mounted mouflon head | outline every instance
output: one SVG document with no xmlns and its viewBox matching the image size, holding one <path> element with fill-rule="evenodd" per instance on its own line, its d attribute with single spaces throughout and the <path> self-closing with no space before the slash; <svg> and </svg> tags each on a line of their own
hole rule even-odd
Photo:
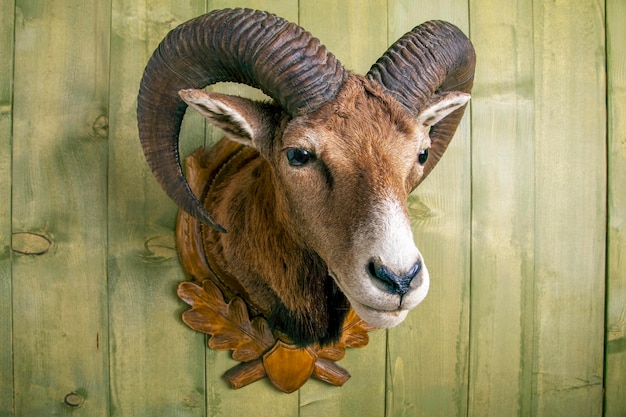
<svg viewBox="0 0 626 417">
<path fill-rule="evenodd" d="M 385 329 L 397 325 L 427 294 L 430 279 L 423 258 L 414 243 L 406 203 L 409 194 L 428 175 L 446 149 L 460 121 L 472 87 L 475 57 L 471 43 L 459 29 L 447 22 L 431 21 L 416 27 L 392 45 L 364 77 L 346 71 L 332 54 L 304 29 L 269 13 L 244 9 L 214 11 L 181 25 L 168 34 L 147 64 L 138 98 L 138 116 L 141 144 L 156 178 L 179 207 L 208 226 L 204 231 L 205 248 L 211 252 L 220 269 L 237 279 L 248 299 L 277 328 L 298 344 L 328 343 L 339 338 L 343 321 L 350 305 L 368 324 Z M 192 106 L 227 135 L 208 155 L 225 162 L 202 196 L 194 196 L 182 172 L 178 152 L 178 137 L 186 106 Z M 217 82 L 238 82 L 259 88 L 275 101 L 267 103 L 200 90 Z"/>
</svg>

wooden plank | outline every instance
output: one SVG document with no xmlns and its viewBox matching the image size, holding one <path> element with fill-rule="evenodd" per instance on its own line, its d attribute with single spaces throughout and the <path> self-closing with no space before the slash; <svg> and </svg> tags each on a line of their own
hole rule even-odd
<svg viewBox="0 0 626 417">
<path fill-rule="evenodd" d="M 180 317 L 187 306 L 176 297 L 176 286 L 185 279 L 177 259 L 174 238 L 176 207 L 166 196 L 149 170 L 139 143 L 136 124 L 136 97 L 144 67 L 155 48 L 171 28 L 205 11 L 204 0 L 180 1 L 154 0 L 146 2 L 129 2 L 117 0 L 112 4 L 111 71 L 111 102 L 109 161 L 109 276 L 111 375 L 111 415 L 119 416 L 205 416 L 205 379 L 204 336 L 184 326 Z M 199 118 L 192 117 L 184 125 L 182 149 L 193 149 L 204 142 L 204 125 Z"/>
<path fill-rule="evenodd" d="M 535 180 L 535 291 L 534 356 L 533 415 L 599 416 L 602 408 L 604 320 L 606 186 L 606 143 L 604 1 L 579 0 L 570 2 L 551 2 L 535 1 L 533 5 L 535 36 Z"/>
<path fill-rule="evenodd" d="M 388 47 L 386 31 L 387 19 L 386 1 L 380 0 L 371 0 L 363 1 L 351 0 L 339 2 L 328 0 L 318 1 L 306 0 L 300 2 L 300 24 L 320 39 L 323 44 L 339 59 L 346 68 L 360 74 L 365 74 Z"/>
<path fill-rule="evenodd" d="M 342 63 L 344 67 L 363 75 L 387 48 L 387 18 L 386 1 L 374 0 L 363 1 L 353 0 L 337 2 L 330 0 L 300 0 L 300 24 L 318 38 Z M 352 375 L 351 379 L 340 389 L 313 380 L 302 388 L 300 394 L 300 416 L 311 416 L 334 415 L 349 416 L 384 415 L 385 399 L 385 367 L 386 331 L 380 330 L 370 334 L 370 342 L 363 349 L 347 351 L 346 356 L 339 364 L 347 369 Z"/>
<path fill-rule="evenodd" d="M 528 416 L 531 410 L 533 321 L 534 247 L 534 144 L 533 27 L 532 4 L 526 1 L 502 2 L 481 0 L 470 2 L 472 37 L 478 59 L 472 102 L 472 259 L 470 361 L 469 416 Z"/>
<path fill-rule="evenodd" d="M 6 197 L 11 195 L 11 150 L 13 79 L 14 25 L 14 1 L 0 0 L 0 25 L 3 29 L 0 33 L 0 54 L 3 58 L 0 62 L 0 195 L 4 196 L 0 202 L 0 390 L 3 394 L 0 398 L 0 416 L 10 416 L 13 409 L 13 373 L 12 344 L 12 285 L 10 249 L 11 241 L 11 199 Z"/>
<path fill-rule="evenodd" d="M 470 178 L 469 113 L 468 111 L 444 157 L 432 173 L 409 198 L 409 205 L 416 242 L 425 259 L 431 278 L 430 292 L 423 304 L 417 307 L 400 326 L 389 331 L 387 391 L 387 416 L 414 415 L 465 416 L 467 407 L 469 310 L 470 234 L 471 209 Z M 469 35 L 468 6 L 466 1 L 449 0 L 441 2 L 405 0 L 389 1 L 389 42 L 391 43 L 418 24 L 430 19 L 442 19 L 454 23 Z"/>
<path fill-rule="evenodd" d="M 106 266 L 106 189 L 108 69 L 110 3 L 103 1 L 52 0 L 45 2 L 16 1 L 12 192 L 12 247 L 14 367 L 14 414 L 22 416 L 47 415 L 107 416 L 109 407 L 108 392 Z"/>
<path fill-rule="evenodd" d="M 298 393 L 287 394 L 281 393 L 266 380 L 257 382 L 239 390 L 233 390 L 222 378 L 223 373 L 239 363 L 230 358 L 230 354 L 226 352 L 218 352 L 207 348 L 207 379 L 208 383 L 207 408 L 209 415 L 249 415 L 273 417 L 298 415 Z M 292 22 L 298 22 L 298 2 L 294 0 L 277 2 L 269 0 L 246 0 L 234 2 L 230 0 L 210 0 L 208 4 L 208 10 L 227 8 L 240 7 L 269 11 Z M 216 85 L 210 89 L 223 93 L 243 96 L 253 99 L 267 99 L 260 91 L 244 85 L 231 83 Z M 209 126 L 207 135 L 209 144 L 223 138 L 223 131 Z M 250 400 L 242 401 L 242 397 Z"/>
<path fill-rule="evenodd" d="M 619 0 L 609 0 L 606 4 L 607 29 L 608 95 L 608 162 L 609 166 L 608 213 L 608 237 L 607 318 L 605 377 L 605 417 L 626 416 L 626 402 L 623 395 L 626 390 L 626 217 L 626 35 L 626 3 Z"/>
</svg>

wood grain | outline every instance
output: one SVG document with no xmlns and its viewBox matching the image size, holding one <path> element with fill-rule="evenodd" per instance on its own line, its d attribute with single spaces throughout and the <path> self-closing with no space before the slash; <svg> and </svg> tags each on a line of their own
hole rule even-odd
<svg viewBox="0 0 626 417">
<path fill-rule="evenodd" d="M 0 0 L 0 25 L 3 29 L 0 33 L 0 56 L 4 58 L 0 59 L 0 195 L 4 197 L 0 198 L 0 390 L 3 394 L 0 398 L 0 416 L 9 416 L 13 408 L 13 403 L 12 314 L 13 307 L 12 298 L 11 253 L 11 197 L 11 164 L 12 154 L 11 150 L 13 86 L 14 20 L 14 1 Z"/>
<path fill-rule="evenodd" d="M 605 417 L 617 417 L 626 415 L 626 402 L 623 397 L 626 390 L 626 174 L 626 24 L 626 3 L 619 0 L 609 0 L 606 4 L 607 29 L 608 115 L 608 162 L 609 166 L 608 201 L 607 296 L 607 321 L 605 377 Z"/>
<path fill-rule="evenodd" d="M 534 22 L 535 108 L 535 283 L 534 296 L 535 314 L 533 351 L 533 413 L 539 415 L 597 416 L 602 414 L 605 265 L 606 177 L 606 122 L 604 20 L 604 1 L 578 1 L 565 3 L 536 1 L 533 5 Z"/>
<path fill-rule="evenodd" d="M 533 26 L 532 5 L 526 1 L 500 3 L 493 1 L 475 1 L 470 4 L 473 41 L 480 64 L 475 81 L 472 102 L 472 259 L 469 411 L 470 416 L 530 416 L 532 379 L 532 349 L 534 265 L 534 105 Z"/>
<path fill-rule="evenodd" d="M 0 196 L 0 224 L 0 416 L 264 416 L 324 415 L 495 416 L 623 416 L 626 412 L 623 394 L 626 384 L 626 277 L 625 273 L 626 133 L 626 9 L 622 0 L 600 0 L 496 2 L 492 0 L 388 1 L 150 0 L 144 2 L 55 0 L 43 2 L 0 0 Z M 350 350 L 341 362 L 353 376 L 341 389 L 311 380 L 295 394 L 281 394 L 265 381 L 234 392 L 220 376 L 238 363 L 225 353 L 206 349 L 206 339 L 186 327 L 179 318 L 187 306 L 176 298 L 176 287 L 184 278 L 174 247 L 175 205 L 166 197 L 147 168 L 137 137 L 135 113 L 137 86 L 148 57 L 170 28 L 209 9 L 240 6 L 269 10 L 300 24 L 320 38 L 347 67 L 361 73 L 396 39 L 417 24 L 434 17 L 449 20 L 471 35 L 477 50 L 477 73 L 471 108 L 440 165 L 408 200 L 415 237 L 433 279 L 429 296 L 398 329 L 371 333 L 368 347 Z M 182 125 L 181 156 L 222 136 L 191 112 Z M 258 98 L 263 96 L 245 87 L 229 85 L 215 89 Z"/>
<path fill-rule="evenodd" d="M 136 97 L 143 70 L 153 51 L 168 31 L 184 21 L 203 13 L 205 9 L 203 1 L 169 1 L 129 2 L 116 0 L 112 3 L 110 129 L 108 182 L 109 186 L 108 219 L 110 330 L 111 416 L 206 416 L 205 399 L 204 338 L 187 328 L 179 319 L 186 306 L 176 298 L 176 287 L 185 277 L 177 260 L 174 236 L 176 208 L 157 184 L 146 163 L 139 143 L 136 124 Z M 204 142 L 204 124 L 191 119 L 184 127 L 184 146 L 196 147 Z"/>
<path fill-rule="evenodd" d="M 360 74 L 365 74 L 388 47 L 386 28 L 387 22 L 386 1 L 380 0 L 370 0 L 364 1 L 350 0 L 338 2 L 329 0 L 316 1 L 310 0 L 299 1 L 299 8 L 300 24 L 318 38 L 340 61 L 346 68 Z"/>
<path fill-rule="evenodd" d="M 64 414 L 72 411 L 75 416 L 108 416 L 108 380 L 106 264 L 106 211 L 107 131 L 95 128 L 108 113 L 108 47 L 110 11 L 107 2 L 56 0 L 43 3 L 17 1 L 15 11 L 15 43 L 12 196 L 12 228 L 14 233 L 27 233 L 21 237 L 40 236 L 52 244 L 43 254 L 33 240 L 16 241 L 12 258 L 14 394 L 14 414 L 22 416 Z M 78 406 L 63 401 L 69 393 L 85 400 Z"/>
<path fill-rule="evenodd" d="M 404 415 L 425 416 L 429 415 L 464 416 L 467 408 L 469 315 L 470 229 L 471 199 L 470 176 L 470 137 L 469 110 L 464 117 L 450 146 L 436 168 L 409 198 L 409 208 L 415 240 L 429 270 L 431 281 L 429 293 L 425 301 L 408 315 L 407 320 L 389 332 L 387 358 L 387 399 L 386 412 L 388 416 Z M 389 38 L 391 43 L 418 24 L 431 19 L 443 19 L 454 23 L 469 36 L 468 5 L 465 1 L 448 0 L 439 2 L 423 1 L 389 1 Z"/>
</svg>

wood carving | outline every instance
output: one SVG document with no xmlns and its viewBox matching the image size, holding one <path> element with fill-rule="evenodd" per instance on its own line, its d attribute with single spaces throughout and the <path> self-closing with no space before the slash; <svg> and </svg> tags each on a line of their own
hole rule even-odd
<svg viewBox="0 0 626 417">
<path fill-rule="evenodd" d="M 266 320 L 258 315 L 250 317 L 249 307 L 236 290 L 232 281 L 219 276 L 211 267 L 202 243 L 202 226 L 196 219 L 180 210 L 177 225 L 177 238 L 181 262 L 191 280 L 180 284 L 178 290 L 179 297 L 192 307 L 181 318 L 192 329 L 210 335 L 208 347 L 218 350 L 232 350 L 232 358 L 243 363 L 228 371 L 224 376 L 233 388 L 240 388 L 263 378 L 267 377 L 275 387 L 284 392 L 291 393 L 299 388 L 312 377 L 336 386 L 342 386 L 350 377 L 349 372 L 335 363 L 344 357 L 346 347 L 361 348 L 369 342 L 368 332 L 375 328 L 362 321 L 351 308 L 344 322 L 342 336 L 339 341 L 329 346 L 312 345 L 304 347 L 297 346 L 290 342 L 286 335 L 271 329 Z M 213 171 L 206 157 L 206 151 L 201 149 L 187 158 L 187 177 L 194 192 L 202 195 Z"/>
</svg>

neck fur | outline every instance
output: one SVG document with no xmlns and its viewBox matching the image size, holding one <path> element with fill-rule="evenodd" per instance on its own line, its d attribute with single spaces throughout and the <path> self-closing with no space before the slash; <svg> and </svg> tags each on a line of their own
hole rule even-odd
<svg viewBox="0 0 626 417">
<path fill-rule="evenodd" d="M 236 279 L 246 291 L 252 304 L 262 312 L 272 327 L 284 333 L 290 341 L 302 345 L 317 343 L 328 344 L 340 338 L 344 318 L 349 309 L 349 303 L 328 274 L 327 266 L 321 258 L 302 241 L 287 214 L 287 207 L 276 191 L 276 183 L 268 163 L 252 148 L 238 148 L 233 156 L 219 171 L 212 182 L 205 203 L 218 222 L 226 227 L 228 233 L 219 233 L 207 228 L 203 237 L 206 251 L 211 253 L 221 269 Z"/>
</svg>

